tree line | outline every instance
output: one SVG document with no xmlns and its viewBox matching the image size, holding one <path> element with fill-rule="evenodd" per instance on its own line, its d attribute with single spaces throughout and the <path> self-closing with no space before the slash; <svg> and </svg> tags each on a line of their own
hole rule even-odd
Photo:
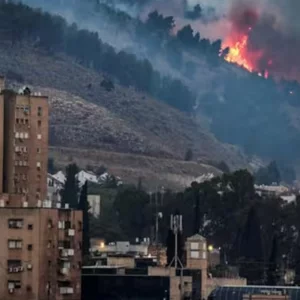
<svg viewBox="0 0 300 300">
<path fill-rule="evenodd" d="M 68 25 L 62 17 L 37 10 L 22 4 L 7 3 L 0 5 L 0 12 L 1 20 L 0 22 L 2 39 L 10 40 L 13 47 L 23 41 L 31 41 L 35 46 L 45 50 L 50 54 L 60 53 L 62 52 L 73 57 L 79 63 L 83 65 L 105 73 L 117 79 L 120 84 L 128 87 L 132 86 L 139 90 L 147 93 L 183 111 L 191 111 L 195 101 L 195 96 L 181 81 L 165 76 L 154 70 L 152 66 L 148 60 L 138 60 L 135 55 L 126 53 L 125 51 L 116 52 L 113 47 L 103 43 L 96 32 L 79 29 L 76 24 Z"/>
</svg>

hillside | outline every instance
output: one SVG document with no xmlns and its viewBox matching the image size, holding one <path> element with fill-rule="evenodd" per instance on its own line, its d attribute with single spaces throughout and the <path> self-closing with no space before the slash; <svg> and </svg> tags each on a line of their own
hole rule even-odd
<svg viewBox="0 0 300 300">
<path fill-rule="evenodd" d="M 104 77 L 99 74 L 77 64 L 72 60 L 62 55 L 51 56 L 29 46 L 11 47 L 6 43 L 0 42 L 0 72 L 8 77 L 9 81 L 23 80 L 38 88 L 33 87 L 33 91 L 40 91 L 50 96 L 51 111 L 50 126 L 50 141 L 51 145 L 78 148 L 92 148 L 129 153 L 134 153 L 159 157 L 182 159 L 187 149 L 192 148 L 195 154 L 195 158 L 202 161 L 212 160 L 219 161 L 223 160 L 233 167 L 245 165 L 245 159 L 234 147 L 220 143 L 191 117 L 185 114 L 151 98 L 145 94 L 137 92 L 132 88 L 126 88 L 115 84 L 114 90 L 109 92 L 100 85 Z"/>
</svg>

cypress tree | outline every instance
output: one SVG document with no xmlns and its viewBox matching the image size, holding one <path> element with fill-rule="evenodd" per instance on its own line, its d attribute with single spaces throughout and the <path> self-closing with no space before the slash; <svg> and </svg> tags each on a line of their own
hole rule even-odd
<svg viewBox="0 0 300 300">
<path fill-rule="evenodd" d="M 278 272 L 278 240 L 276 234 L 273 239 L 271 253 L 269 261 L 269 266 L 267 272 L 267 284 L 273 286 L 277 285 L 278 279 L 279 281 Z"/>
<path fill-rule="evenodd" d="M 82 230 L 83 228 L 82 237 L 82 254 L 83 258 L 84 258 L 89 256 L 90 242 L 89 213 L 89 208 L 90 208 L 87 197 L 88 187 L 87 181 L 86 181 L 81 190 L 79 203 L 78 205 L 78 209 L 82 211 L 82 218 L 83 216 L 82 223 L 83 225 Z"/>
<path fill-rule="evenodd" d="M 66 168 L 66 180 L 64 186 L 64 187 L 61 193 L 62 199 L 62 205 L 69 204 L 70 208 L 76 209 L 78 206 L 78 198 L 79 186 L 78 181 L 76 178 L 76 174 L 78 173 L 78 169 L 77 165 L 75 163 L 68 165 Z"/>
<path fill-rule="evenodd" d="M 256 212 L 256 208 L 252 207 L 249 212 L 248 215 L 241 241 L 240 256 L 239 254 L 241 264 L 240 267 L 240 276 L 246 278 L 247 278 L 249 284 L 261 284 L 264 280 L 264 259 L 262 241 L 261 235 L 260 222 Z"/>
</svg>

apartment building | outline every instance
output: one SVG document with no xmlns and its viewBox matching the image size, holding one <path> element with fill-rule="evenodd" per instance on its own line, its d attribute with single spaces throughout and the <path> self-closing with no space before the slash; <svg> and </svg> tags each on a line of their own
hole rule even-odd
<svg viewBox="0 0 300 300">
<path fill-rule="evenodd" d="M 0 178 L 1 182 L 0 187 L 0 193 L 20 196 L 15 198 L 17 203 L 9 199 L 6 205 L 15 206 L 32 206 L 46 199 L 47 193 L 47 171 L 48 149 L 48 103 L 47 98 L 33 93 L 26 87 L 20 94 L 9 90 L 2 90 L 0 97 L 0 129 L 0 159 L 2 163 L 0 165 Z M 4 78 L 1 79 L 0 87 L 4 88 Z"/>
<path fill-rule="evenodd" d="M 4 78 L 0 77 L 0 234 L 2 243 L 0 245 L 0 300 L 24 299 L 29 300 L 80 300 L 81 288 L 81 256 L 82 234 L 82 212 L 64 207 L 49 205 L 47 198 L 48 127 L 48 104 L 47 97 L 32 93 L 27 87 L 18 93 L 5 89 Z"/>
<path fill-rule="evenodd" d="M 80 286 L 81 266 L 82 222 L 81 224 L 82 217 L 81 212 L 67 209 L 23 208 L 2 208 L 0 211 L 0 223 L 2 243 L 0 245 L 0 264 L 1 268 L 0 273 L 0 300 L 10 299 L 43 300 L 80 300 L 81 287 Z"/>
</svg>

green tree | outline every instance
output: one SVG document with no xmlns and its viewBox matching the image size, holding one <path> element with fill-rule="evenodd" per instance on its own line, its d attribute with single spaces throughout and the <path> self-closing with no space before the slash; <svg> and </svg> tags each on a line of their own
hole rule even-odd
<svg viewBox="0 0 300 300">
<path fill-rule="evenodd" d="M 250 209 L 248 216 L 244 229 L 243 234 L 241 239 L 240 252 L 240 276 L 246 278 L 249 284 L 261 284 L 264 280 L 264 257 L 262 241 L 261 232 L 260 221 L 257 214 L 255 206 Z"/>
<path fill-rule="evenodd" d="M 149 215 L 150 210 L 149 205 L 149 196 L 146 192 L 142 190 L 138 190 L 135 186 L 124 186 L 119 189 L 113 206 L 117 214 L 119 226 L 123 229 L 128 238 L 142 238 L 150 235 L 149 231 L 152 218 Z"/>
<path fill-rule="evenodd" d="M 62 199 L 62 205 L 69 204 L 70 208 L 72 208 L 76 209 L 78 206 L 78 202 L 79 184 L 75 174 L 77 174 L 79 170 L 76 164 L 75 163 L 68 165 L 66 168 L 66 180 L 64 184 L 64 186 L 61 193 Z"/>
<path fill-rule="evenodd" d="M 274 286 L 276 286 L 279 280 L 278 265 L 278 260 L 279 256 L 278 249 L 278 239 L 276 235 L 275 235 L 273 239 L 272 245 L 271 256 L 270 254 L 269 264 L 267 272 L 267 285 Z"/>
<path fill-rule="evenodd" d="M 83 186 L 82 186 L 78 205 L 78 209 L 82 211 L 82 254 L 83 258 L 85 258 L 89 256 L 90 242 L 90 229 L 89 210 L 90 208 L 88 200 L 88 184 L 87 180 Z"/>
</svg>

